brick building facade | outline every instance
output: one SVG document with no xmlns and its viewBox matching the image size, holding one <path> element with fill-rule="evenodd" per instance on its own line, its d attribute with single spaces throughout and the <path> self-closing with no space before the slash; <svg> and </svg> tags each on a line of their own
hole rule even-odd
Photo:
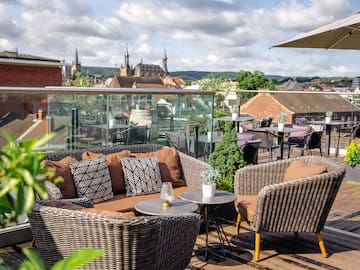
<svg viewBox="0 0 360 270">
<path fill-rule="evenodd" d="M 62 65 L 61 61 L 52 59 L 28 55 L 20 54 L 16 52 L 0 52 L 0 86 L 34 87 L 57 86 L 62 86 Z"/>
</svg>

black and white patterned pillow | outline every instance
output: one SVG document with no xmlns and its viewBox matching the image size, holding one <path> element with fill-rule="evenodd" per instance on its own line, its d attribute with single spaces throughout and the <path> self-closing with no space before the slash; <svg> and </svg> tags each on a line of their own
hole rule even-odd
<svg viewBox="0 0 360 270">
<path fill-rule="evenodd" d="M 160 192 L 162 183 L 160 171 L 156 155 L 152 157 L 144 158 L 129 158 L 127 157 L 121 158 L 122 167 L 123 167 L 125 183 L 126 195 L 129 196 L 134 196 L 144 194 L 156 193 Z"/>
<path fill-rule="evenodd" d="M 100 202 L 114 198 L 112 190 L 111 180 L 107 163 L 105 155 L 100 156 L 92 159 L 69 163 L 70 168 L 73 176 L 75 186 L 79 197 L 86 197 L 96 203 Z"/>
</svg>

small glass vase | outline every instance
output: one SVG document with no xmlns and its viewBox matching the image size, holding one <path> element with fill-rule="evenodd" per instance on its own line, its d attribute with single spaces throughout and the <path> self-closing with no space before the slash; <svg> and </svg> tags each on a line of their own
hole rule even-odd
<svg viewBox="0 0 360 270">
<path fill-rule="evenodd" d="M 162 201 L 162 205 L 163 207 L 167 207 L 171 206 L 172 203 L 174 199 L 174 194 L 172 184 L 171 182 L 163 182 L 162 185 L 160 194 L 160 198 Z"/>
</svg>

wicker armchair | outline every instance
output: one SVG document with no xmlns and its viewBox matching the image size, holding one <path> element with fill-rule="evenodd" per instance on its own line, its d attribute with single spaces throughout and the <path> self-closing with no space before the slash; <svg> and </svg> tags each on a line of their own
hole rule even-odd
<svg viewBox="0 0 360 270">
<path fill-rule="evenodd" d="M 148 217 L 144 216 L 131 218 L 113 217 L 96 214 L 45 206 L 38 200 L 33 212 L 29 217 L 34 238 L 39 253 L 48 268 L 58 260 L 81 248 L 88 247 L 104 249 L 107 254 L 81 269 L 184 269 L 189 264 L 200 225 L 200 216 L 196 214 L 189 214 L 176 216 Z M 81 201 L 82 206 L 90 205 Z"/>
<path fill-rule="evenodd" d="M 260 256 L 260 233 L 265 232 L 297 232 L 316 233 L 320 248 L 323 256 L 327 257 L 326 250 L 320 232 L 324 227 L 325 222 L 340 186 L 345 173 L 345 167 L 329 158 L 316 156 L 299 157 L 306 163 L 310 165 L 324 165 L 327 169 L 326 173 L 287 182 L 283 182 L 283 176 L 288 166 L 294 159 L 290 159 L 252 166 L 248 166 L 237 171 L 234 181 L 234 187 L 238 202 L 243 195 L 244 200 L 250 202 L 253 215 L 250 222 L 251 228 L 255 233 L 255 261 L 258 261 Z M 244 211 L 241 204 L 236 203 L 236 208 L 239 213 L 236 230 L 238 234 L 240 223 L 244 217 Z"/>
</svg>

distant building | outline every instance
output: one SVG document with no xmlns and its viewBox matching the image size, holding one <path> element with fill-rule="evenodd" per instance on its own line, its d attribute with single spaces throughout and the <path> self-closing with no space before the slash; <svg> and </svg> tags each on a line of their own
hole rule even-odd
<svg viewBox="0 0 360 270">
<path fill-rule="evenodd" d="M 150 64 L 144 64 L 142 60 L 134 67 L 130 64 L 130 57 L 127 46 L 124 52 L 124 63 L 120 69 L 120 76 L 115 76 L 109 86 L 109 87 L 114 88 L 182 88 L 185 86 L 185 82 L 179 77 L 173 77 L 169 76 L 167 65 L 167 55 L 165 50 L 164 52 L 162 62 L 162 68 L 158 65 Z"/>
<path fill-rule="evenodd" d="M 5 51 L 0 53 L 0 86 L 8 86 L 31 87 L 60 86 L 62 83 L 62 64 L 60 60 L 53 59 L 25 54 L 21 54 L 17 51 L 13 52 Z"/>
<path fill-rule="evenodd" d="M 353 89 L 360 88 L 360 78 L 358 77 L 354 77 L 356 78 L 353 78 L 352 82 L 352 86 L 351 86 Z"/>
<path fill-rule="evenodd" d="M 350 103 L 350 102 L 339 95 L 329 94 L 322 94 L 317 92 L 316 94 L 286 93 L 260 93 L 255 96 L 242 105 L 241 104 L 240 111 L 242 113 L 248 113 L 253 115 L 259 120 L 270 115 L 273 116 L 275 122 L 278 122 L 278 114 L 284 111 L 287 115 L 286 122 L 294 122 L 295 118 L 300 117 L 305 117 L 310 120 L 322 120 L 325 116 L 325 111 L 333 111 L 334 114 L 333 119 L 350 120 L 355 120 L 360 119 L 360 108 Z"/>
<path fill-rule="evenodd" d="M 120 72 L 120 76 L 125 76 L 130 77 L 128 76 L 143 77 L 165 77 L 169 74 L 167 68 L 167 58 L 166 51 L 164 51 L 164 55 L 162 61 L 163 61 L 163 65 L 161 68 L 159 65 L 149 64 L 144 64 L 141 59 L 141 63 L 138 63 L 133 69 L 131 65 L 130 67 L 129 58 L 129 54 L 127 46 L 124 53 L 124 65 L 121 65 Z"/>
<path fill-rule="evenodd" d="M 62 71 L 63 63 L 59 60 L 25 54 L 20 54 L 18 51 L 12 52 L 5 51 L 0 53 L 0 86 L 21 87 L 33 87 L 62 86 Z M 47 94 L 41 94 L 27 95 L 24 90 L 24 94 L 12 95 L 3 94 L 0 109 L 0 129 L 8 131 L 17 138 L 21 138 L 25 134 L 32 138 L 43 136 L 47 121 L 40 121 L 47 116 Z M 4 145 L 6 142 L 5 138 L 0 136 L 0 145 Z M 36 124 L 38 128 L 31 129 Z M 36 122 L 33 122 L 36 118 L 40 120 Z M 30 129 L 33 131 L 29 132 Z"/>
<path fill-rule="evenodd" d="M 286 91 L 303 91 L 304 89 L 302 85 L 303 84 L 298 83 L 296 80 L 290 79 L 282 85 Z"/>
</svg>

